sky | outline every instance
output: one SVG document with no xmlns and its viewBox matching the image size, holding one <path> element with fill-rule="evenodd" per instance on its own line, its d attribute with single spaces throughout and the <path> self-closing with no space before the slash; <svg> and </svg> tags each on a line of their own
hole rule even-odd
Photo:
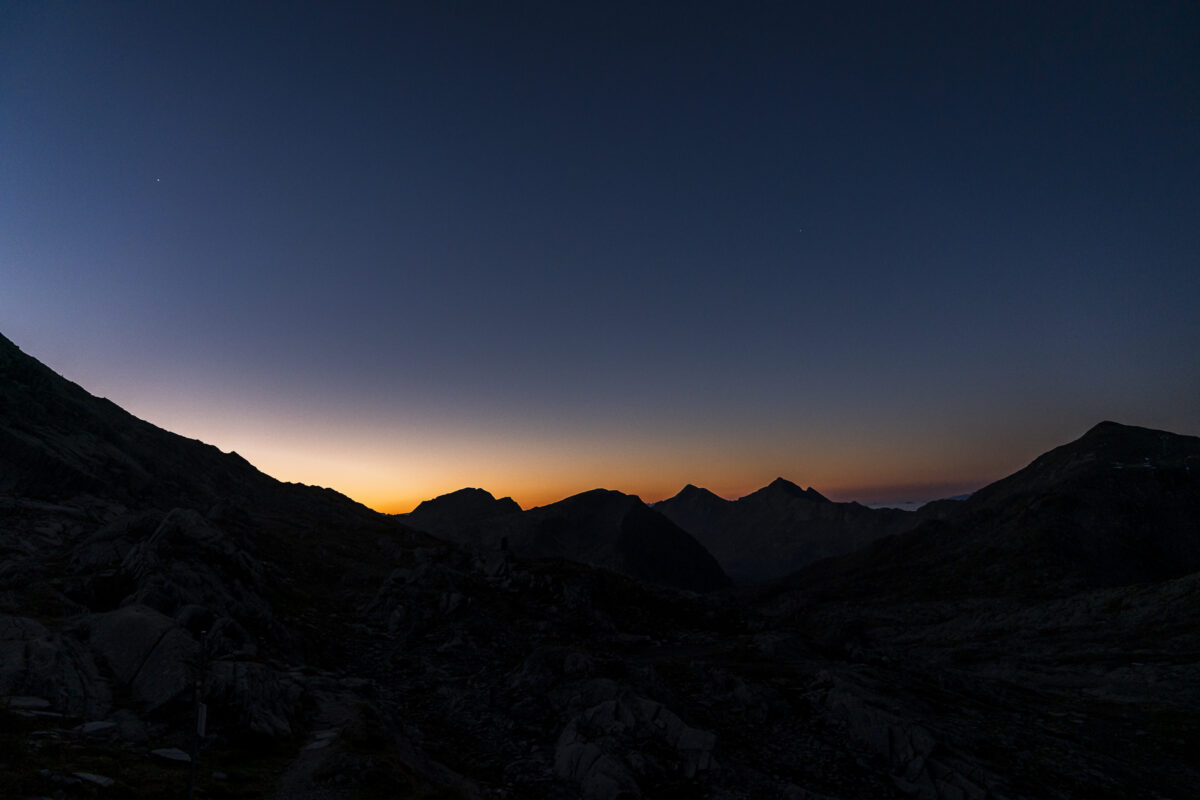
<svg viewBox="0 0 1200 800">
<path fill-rule="evenodd" d="M 4 3 L 0 8 L 0 332 L 61 374 L 154 424 L 238 453 L 278 479 L 330 486 L 380 511 L 407 512 L 422 499 L 474 485 L 531 507 L 599 486 L 662 500 L 689 482 L 735 498 L 782 476 L 837 499 L 895 503 L 964 493 L 1004 476 L 1105 419 L 1200 435 L 1200 6 L 1193 2 L 631 3 L 597 3 Z"/>
</svg>

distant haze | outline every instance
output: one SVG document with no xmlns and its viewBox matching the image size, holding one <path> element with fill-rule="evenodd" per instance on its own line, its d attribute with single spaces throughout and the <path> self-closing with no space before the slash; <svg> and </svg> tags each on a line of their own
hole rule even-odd
<svg viewBox="0 0 1200 800">
<path fill-rule="evenodd" d="M 480 486 L 529 508 L 598 486 L 663 500 L 689 482 L 734 499 L 783 476 L 834 499 L 898 504 L 972 492 L 1104 420 L 1200 434 L 1200 7 L 1193 3 L 969 5 L 840 3 L 817 13 L 800 4 L 410 4 L 284 8 L 255 4 L 143 4 L 5 4 L 0 23 L 0 330 L 33 357 L 154 424 L 237 452 L 275 478 L 331 486 L 379 510 L 398 512 L 462 486 Z"/>
</svg>

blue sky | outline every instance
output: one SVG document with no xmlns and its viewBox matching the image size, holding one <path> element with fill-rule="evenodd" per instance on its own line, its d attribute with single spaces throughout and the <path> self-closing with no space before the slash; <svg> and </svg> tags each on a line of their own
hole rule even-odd
<svg viewBox="0 0 1200 800">
<path fill-rule="evenodd" d="M 735 497 L 781 475 L 836 497 L 871 500 L 959 493 L 1004 475 L 1104 418 L 1198 434 L 1200 429 L 1200 11 L 1193 3 L 857 4 L 360 4 L 7 4 L 0 29 L 0 329 L 30 354 L 155 424 L 234 450 L 276 477 L 332 486 L 383 510 L 406 510 L 424 497 L 472 484 L 532 505 L 600 485 L 659 499 L 692 482 Z"/>
</svg>

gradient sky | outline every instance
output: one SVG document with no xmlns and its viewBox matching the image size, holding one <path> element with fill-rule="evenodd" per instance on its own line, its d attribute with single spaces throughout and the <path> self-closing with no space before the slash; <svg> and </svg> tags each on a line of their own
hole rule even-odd
<svg viewBox="0 0 1200 800">
<path fill-rule="evenodd" d="M 534 506 L 601 485 L 660 500 L 690 482 L 735 498 L 782 475 L 840 500 L 924 499 L 974 490 L 1105 419 L 1200 434 L 1200 5 L 1193 2 L 955 3 L 409 3 L 366 5 L 265 3 L 4 3 L 0 10 L 0 333 L 66 376 L 159 426 L 236 451 L 276 478 L 331 486 L 381 511 L 409 511 L 419 500 L 471 484 Z"/>
</svg>

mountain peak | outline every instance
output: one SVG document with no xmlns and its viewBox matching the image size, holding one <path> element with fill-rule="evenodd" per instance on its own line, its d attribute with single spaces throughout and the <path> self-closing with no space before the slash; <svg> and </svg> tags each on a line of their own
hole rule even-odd
<svg viewBox="0 0 1200 800">
<path fill-rule="evenodd" d="M 1092 427 L 1084 434 L 1084 438 L 1089 436 L 1102 434 L 1109 431 L 1117 429 L 1128 428 L 1129 426 L 1110 420 L 1103 420 Z"/>
<path fill-rule="evenodd" d="M 674 496 L 670 500 L 686 500 L 694 502 L 710 502 L 715 500 L 723 503 L 728 502 L 708 489 L 689 483 Z"/>
<path fill-rule="evenodd" d="M 773 493 L 780 494 L 785 494 L 789 496 L 821 502 L 829 502 L 826 498 L 814 489 L 810 487 L 806 489 L 802 488 L 798 485 L 782 477 L 778 477 L 761 491 L 769 490 Z"/>
<path fill-rule="evenodd" d="M 431 501 L 425 501 L 423 502 L 452 501 L 477 500 L 494 501 L 496 499 L 491 493 L 484 489 L 473 487 L 466 487 L 436 497 Z"/>
<path fill-rule="evenodd" d="M 799 496 L 804 494 L 803 488 L 796 484 L 782 477 L 777 477 L 765 488 L 778 492 L 784 492 Z"/>
<path fill-rule="evenodd" d="M 1132 471 L 1136 474 L 1160 470 L 1190 470 L 1200 457 L 1200 438 L 1108 421 L 1103 421 L 1090 429 L 1081 437 L 1044 453 L 1024 468 L 976 492 L 968 502 L 973 509 L 1013 503 L 1016 496 L 1069 491 L 1070 486 Z"/>
<path fill-rule="evenodd" d="M 518 504 L 510 498 L 497 499 L 489 492 L 480 488 L 467 487 L 421 502 L 406 518 L 406 523 L 421 530 L 434 533 L 449 527 L 471 523 L 521 510 Z"/>
<path fill-rule="evenodd" d="M 563 499 L 584 498 L 593 499 L 597 500 L 602 499 L 615 499 L 627 497 L 636 497 L 617 490 L 602 488 L 596 488 L 580 492 Z"/>
<path fill-rule="evenodd" d="M 1177 434 L 1166 431 L 1117 423 L 1112 421 L 1103 421 L 1089 429 L 1082 437 L 1047 454 L 1052 455 L 1060 451 L 1092 453 L 1119 462 L 1148 461 L 1164 465 L 1181 457 L 1192 454 L 1200 441 L 1195 437 Z"/>
<path fill-rule="evenodd" d="M 1154 434 L 1162 432 L 1136 426 L 1128 425 L 1109 420 L 1105 420 L 1093 426 L 1074 442 L 1069 444 L 1103 444 L 1116 440 L 1145 435 Z"/>
<path fill-rule="evenodd" d="M 600 488 L 597 488 L 581 492 L 545 506 L 542 508 L 590 508 L 594 509 L 607 508 L 627 508 L 637 505 L 643 505 L 640 497 L 615 490 Z"/>
</svg>

